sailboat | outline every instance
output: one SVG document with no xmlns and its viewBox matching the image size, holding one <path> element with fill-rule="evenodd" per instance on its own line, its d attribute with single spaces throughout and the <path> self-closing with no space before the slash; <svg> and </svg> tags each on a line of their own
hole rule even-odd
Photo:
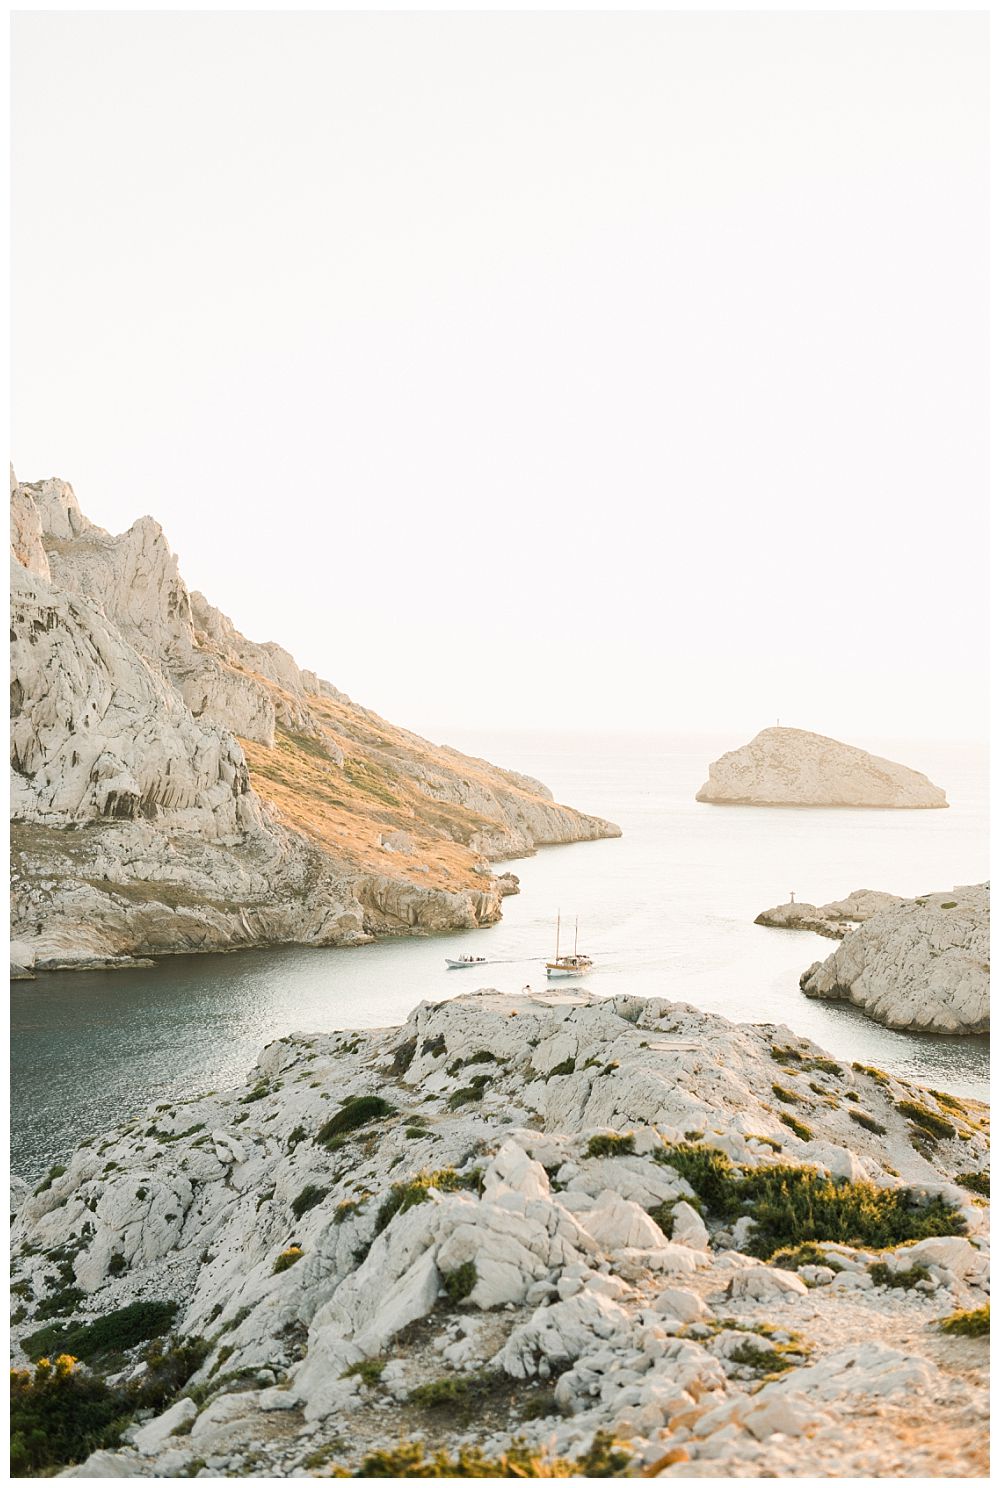
<svg viewBox="0 0 1000 1488">
<path fill-rule="evenodd" d="M 578 933 L 578 918 L 575 924 L 574 939 L 574 950 L 572 954 L 560 955 L 561 914 L 557 914 L 556 950 L 554 959 L 546 963 L 546 973 L 550 978 L 582 975 L 593 966 L 591 958 L 579 952 L 577 947 Z"/>
</svg>

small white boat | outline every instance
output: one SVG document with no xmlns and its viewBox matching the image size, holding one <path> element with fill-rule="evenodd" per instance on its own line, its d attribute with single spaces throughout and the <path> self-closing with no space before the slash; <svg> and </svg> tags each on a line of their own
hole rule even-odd
<svg viewBox="0 0 1000 1488">
<path fill-rule="evenodd" d="M 554 959 L 546 964 L 546 973 L 549 978 L 570 977 L 582 975 L 593 967 L 592 959 L 577 950 L 578 930 L 578 919 L 575 926 L 573 954 L 560 955 L 560 944 L 561 915 L 557 915 L 556 952 Z"/>
<path fill-rule="evenodd" d="M 485 957 L 479 957 L 466 956 L 456 959 L 446 958 L 446 966 L 450 969 L 465 969 L 473 966 L 477 966 L 487 964 Z"/>
</svg>

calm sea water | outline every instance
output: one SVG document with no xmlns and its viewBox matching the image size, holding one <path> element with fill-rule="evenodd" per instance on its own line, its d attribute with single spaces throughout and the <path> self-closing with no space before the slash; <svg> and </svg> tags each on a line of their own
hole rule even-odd
<svg viewBox="0 0 1000 1488">
<path fill-rule="evenodd" d="M 51 975 L 12 986 L 12 1164 L 29 1179 L 70 1150 L 81 1137 L 126 1120 L 155 1098 L 178 1098 L 240 1082 L 266 1042 L 291 1031 L 389 1025 L 402 1021 L 417 1003 L 485 985 L 509 991 L 544 985 L 543 959 L 552 952 L 556 911 L 580 920 L 580 946 L 594 957 L 595 970 L 581 983 L 596 993 L 632 992 L 686 1001 L 738 1021 L 782 1022 L 843 1059 L 860 1059 L 960 1094 L 988 1095 L 988 1040 L 914 1036 L 882 1029 L 852 1008 L 806 1000 L 797 987 L 802 969 L 831 952 L 834 943 L 808 933 L 754 927 L 758 911 L 795 895 L 819 903 L 863 887 L 913 895 L 987 877 L 987 762 L 985 751 L 968 746 L 858 741 L 925 771 L 948 792 L 951 810 L 907 812 L 747 809 L 700 805 L 693 799 L 709 763 L 734 740 L 654 737 L 455 736 L 448 743 L 544 779 L 559 799 L 618 821 L 622 839 L 553 848 L 511 865 L 521 878 L 522 894 L 505 901 L 503 922 L 489 930 L 335 950 L 290 949 L 167 959 L 150 971 Z M 447 971 L 444 957 L 465 953 L 487 956 L 492 964 L 478 971 Z"/>
</svg>

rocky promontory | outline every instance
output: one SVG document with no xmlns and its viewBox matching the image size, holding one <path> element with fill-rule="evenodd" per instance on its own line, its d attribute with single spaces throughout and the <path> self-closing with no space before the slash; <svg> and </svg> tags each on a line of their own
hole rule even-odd
<svg viewBox="0 0 1000 1488">
<path fill-rule="evenodd" d="M 981 1034 L 989 1029 L 989 888 L 988 884 L 961 887 L 881 905 L 845 934 L 841 945 L 830 957 L 809 967 L 799 982 L 807 996 L 832 1000 L 847 1000 L 887 1027 L 950 1034 Z"/>
<path fill-rule="evenodd" d="M 725 754 L 709 766 L 709 778 L 695 796 L 698 801 L 716 804 L 767 806 L 838 807 L 896 809 L 941 808 L 948 805 L 944 792 L 919 772 L 828 737 L 789 727 L 773 727 L 762 730 L 748 745 Z"/>
<path fill-rule="evenodd" d="M 880 909 L 906 902 L 898 896 L 869 890 L 856 890 L 844 899 L 817 906 L 807 901 L 792 901 L 761 912 L 754 920 L 755 924 L 775 928 L 803 930 L 840 940 L 856 925 L 863 922 Z"/>
<path fill-rule="evenodd" d="M 189 593 L 160 526 L 147 516 L 116 537 L 86 519 L 70 486 L 57 479 L 20 484 L 11 476 L 11 709 L 12 965 L 25 976 L 33 969 L 124 964 L 163 953 L 287 943 L 342 946 L 389 934 L 474 927 L 495 921 L 512 881 L 496 879 L 489 863 L 532 853 L 539 845 L 620 835 L 616 825 L 560 805 L 539 781 L 435 745 L 382 719 L 300 665 L 278 644 L 250 642 L 198 593 Z"/>
<path fill-rule="evenodd" d="M 869 1068 L 847 1066 L 781 1026 L 738 1026 L 679 1002 L 574 994 L 508 996 L 484 991 L 416 1008 L 404 1028 L 288 1037 L 270 1045 L 244 1088 L 156 1106 L 84 1144 L 21 1201 L 12 1227 L 15 1470 L 51 1472 L 91 1451 L 74 1476 L 533 1475 L 540 1462 L 572 1476 L 980 1476 L 986 1469 L 987 1315 L 987 1109 Z M 85 1394 L 90 1435 L 24 1434 L 52 1390 Z"/>
</svg>

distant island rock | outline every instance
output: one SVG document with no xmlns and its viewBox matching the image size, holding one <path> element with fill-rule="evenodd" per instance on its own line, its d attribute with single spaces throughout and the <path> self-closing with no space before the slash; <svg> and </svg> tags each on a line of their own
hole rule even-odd
<svg viewBox="0 0 1000 1488">
<path fill-rule="evenodd" d="M 803 992 L 809 997 L 850 1002 L 889 1028 L 952 1034 L 980 1034 L 989 1031 L 989 885 L 980 884 L 888 903 L 866 916 L 856 929 L 845 928 L 843 942 L 825 961 L 812 964 L 799 980 Z"/>
<path fill-rule="evenodd" d="M 920 772 L 827 737 L 794 728 L 777 726 L 764 729 L 744 747 L 725 754 L 709 766 L 709 778 L 695 796 L 699 802 L 734 805 L 912 809 L 948 807 L 945 793 Z"/>
<path fill-rule="evenodd" d="M 489 863 L 531 854 L 537 846 L 621 835 L 617 825 L 558 804 L 540 782 L 421 739 L 360 706 L 274 643 L 252 643 L 199 593 L 188 591 L 161 527 L 148 515 L 117 537 L 89 522 L 64 480 L 19 483 L 11 473 L 11 741 L 12 973 L 25 978 L 42 969 L 137 965 L 150 955 L 276 944 L 347 945 L 384 935 L 472 928 L 499 920 L 501 898 L 517 890 L 514 875 L 494 876 Z"/>
</svg>

